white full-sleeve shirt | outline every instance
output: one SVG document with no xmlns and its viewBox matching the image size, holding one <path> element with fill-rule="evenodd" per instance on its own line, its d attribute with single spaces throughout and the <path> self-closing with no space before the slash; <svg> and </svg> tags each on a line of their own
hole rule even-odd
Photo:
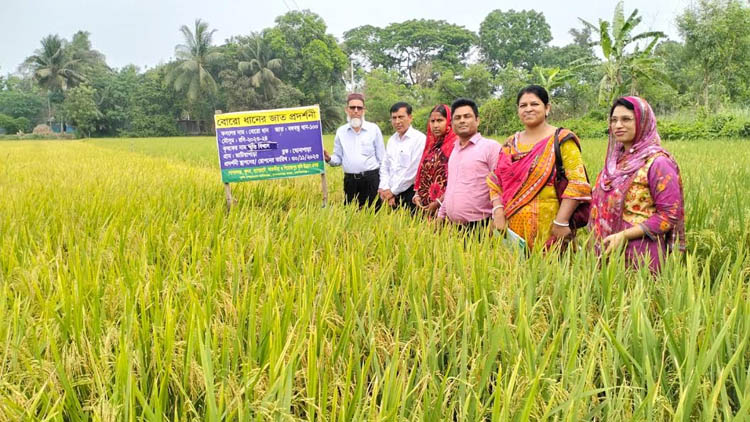
<svg viewBox="0 0 750 422">
<path fill-rule="evenodd" d="M 363 121 L 360 131 L 356 132 L 348 123 L 342 126 L 337 129 L 334 141 L 334 148 L 328 165 L 335 166 L 342 165 L 344 173 L 362 173 L 366 171 L 374 170 L 380 167 L 385 154 L 385 148 L 382 134 L 378 126 L 372 122 Z"/>
<path fill-rule="evenodd" d="M 386 146 L 385 157 L 380 168 L 380 189 L 389 189 L 395 196 L 405 191 L 414 184 L 415 179 L 424 149 L 426 140 L 426 135 L 410 126 L 402 137 L 397 131 L 390 137 Z"/>
</svg>

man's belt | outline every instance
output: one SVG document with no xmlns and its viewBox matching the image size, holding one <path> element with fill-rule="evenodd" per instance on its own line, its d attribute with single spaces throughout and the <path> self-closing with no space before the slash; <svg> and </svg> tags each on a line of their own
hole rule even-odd
<svg viewBox="0 0 750 422">
<path fill-rule="evenodd" d="M 358 179 L 379 174 L 379 169 L 372 169 L 374 170 L 370 170 L 359 173 L 345 173 L 345 177 L 350 177 L 356 179 Z"/>
</svg>

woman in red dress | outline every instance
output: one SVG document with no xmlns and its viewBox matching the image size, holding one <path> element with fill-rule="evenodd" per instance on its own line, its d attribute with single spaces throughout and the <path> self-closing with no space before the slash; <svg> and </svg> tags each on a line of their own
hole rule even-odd
<svg viewBox="0 0 750 422">
<path fill-rule="evenodd" d="M 449 105 L 441 104 L 433 108 L 430 114 L 427 126 L 427 135 L 425 147 L 415 180 L 415 194 L 412 201 L 430 217 L 434 215 L 441 205 L 447 182 L 447 164 L 455 142 L 457 138 L 451 126 L 451 114 Z"/>
</svg>

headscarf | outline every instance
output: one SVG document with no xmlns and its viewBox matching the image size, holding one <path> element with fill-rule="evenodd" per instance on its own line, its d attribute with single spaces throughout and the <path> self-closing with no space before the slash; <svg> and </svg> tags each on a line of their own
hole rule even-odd
<svg viewBox="0 0 750 422">
<path fill-rule="evenodd" d="M 421 180 L 422 164 L 429 151 L 433 149 L 436 144 L 442 142 L 440 145 L 440 149 L 446 157 L 450 157 L 452 151 L 457 137 L 453 130 L 451 118 L 452 116 L 450 106 L 446 104 L 442 104 L 446 112 L 446 130 L 445 134 L 441 140 L 436 138 L 435 134 L 433 133 L 429 122 L 430 118 L 428 115 L 426 140 L 425 145 L 416 176 L 414 186 L 415 190 L 418 190 Z M 429 113 L 431 114 L 437 111 L 438 105 Z"/>
<path fill-rule="evenodd" d="M 623 214 L 625 197 L 633 181 L 638 170 L 642 168 L 652 156 L 657 154 L 665 156 L 673 162 L 679 177 L 679 168 L 673 157 L 661 145 L 661 140 L 657 130 L 656 117 L 651 107 L 644 99 L 633 96 L 621 97 L 634 107 L 636 131 L 630 150 L 626 151 L 624 145 L 617 141 L 610 127 L 608 145 L 604 168 L 603 167 L 592 195 L 592 207 L 598 211 L 590 217 L 594 232 L 602 238 L 623 230 Z M 674 246 L 675 237 L 679 237 L 681 250 L 685 241 L 684 215 L 681 215 L 679 220 L 668 235 L 667 245 Z M 684 198 L 680 182 L 680 194 Z"/>
</svg>

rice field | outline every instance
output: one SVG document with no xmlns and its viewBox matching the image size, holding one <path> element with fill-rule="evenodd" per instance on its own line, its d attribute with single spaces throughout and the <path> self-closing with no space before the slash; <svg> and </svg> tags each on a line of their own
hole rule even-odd
<svg viewBox="0 0 750 422">
<path fill-rule="evenodd" d="M 438 230 L 428 222 L 401 212 L 360 211 L 343 205 L 341 168 L 328 169 L 330 206 L 322 208 L 318 177 L 233 185 L 238 204 L 227 215 L 214 138 L 166 139 L 0 142 L 0 421 L 530 421 L 744 421 L 750 419 L 750 208 L 750 141 L 710 140 L 665 144 L 681 165 L 686 193 L 688 254 L 670 257 L 658 279 L 643 271 L 625 271 L 621 256 L 601 263 L 583 247 L 587 234 L 579 236 L 580 250 L 557 257 L 534 254 L 526 260 L 504 249 L 497 239 L 465 237 L 453 229 Z M 592 177 L 601 169 L 605 148 L 604 140 L 583 140 L 584 158 Z"/>
</svg>

